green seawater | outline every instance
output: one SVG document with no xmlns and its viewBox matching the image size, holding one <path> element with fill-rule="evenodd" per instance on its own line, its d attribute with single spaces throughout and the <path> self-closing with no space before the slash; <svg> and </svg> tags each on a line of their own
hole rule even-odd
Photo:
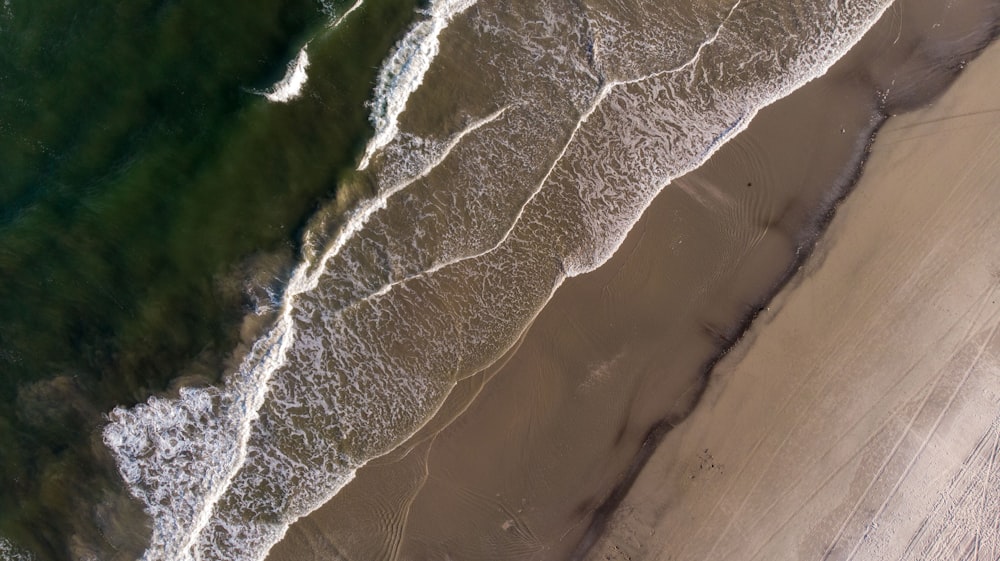
<svg viewBox="0 0 1000 561">
<path fill-rule="evenodd" d="M 113 462 L 99 441 L 103 415 L 114 406 L 134 404 L 165 390 L 180 377 L 205 383 L 217 382 L 239 340 L 239 325 L 257 303 L 251 295 L 279 291 L 298 254 L 302 230 L 310 216 L 334 196 L 371 134 L 366 107 L 380 63 L 413 19 L 416 0 L 368 0 L 335 30 L 328 25 L 354 1 L 280 0 L 95 0 L 83 3 L 60 0 L 0 0 L 0 535 L 42 559 L 129 558 L 142 549 L 146 521 L 123 493 Z M 311 64 L 303 96 L 286 104 L 271 103 L 256 94 L 284 76 L 286 65 L 306 43 Z"/>
</svg>

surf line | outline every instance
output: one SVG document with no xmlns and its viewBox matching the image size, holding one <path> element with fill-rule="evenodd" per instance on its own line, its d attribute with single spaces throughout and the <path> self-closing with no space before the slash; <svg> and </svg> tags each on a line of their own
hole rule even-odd
<svg viewBox="0 0 1000 561">
<path fill-rule="evenodd" d="M 364 0 L 357 0 L 351 7 L 340 16 L 333 21 L 328 27 L 330 29 L 334 29 L 340 26 L 343 22 L 349 15 L 360 7 L 364 2 Z"/>
<path fill-rule="evenodd" d="M 286 73 L 284 77 L 267 90 L 247 90 L 257 95 L 261 95 L 273 103 L 286 103 L 299 97 L 308 80 L 307 70 L 310 64 L 307 49 L 310 43 L 306 43 L 300 50 L 296 58 L 288 63 Z M 362 6 L 365 0 L 357 0 L 350 8 L 328 25 L 328 30 L 333 30 L 340 26 L 350 14 Z"/>
<path fill-rule="evenodd" d="M 699 157 L 692 159 L 669 176 L 664 178 L 657 189 L 653 189 L 649 197 L 650 201 L 667 186 L 672 178 L 698 168 L 725 143 L 747 127 L 759 110 L 786 96 L 811 80 L 826 73 L 833 64 L 842 57 L 881 16 L 892 2 L 887 2 L 871 13 L 869 20 L 839 37 L 835 37 L 833 47 L 816 60 L 800 61 L 804 64 L 798 68 L 792 68 L 787 78 L 770 91 L 765 91 L 759 98 L 751 100 L 735 121 L 728 124 L 709 144 Z M 345 227 L 331 249 L 325 253 L 321 265 L 310 277 L 314 282 L 325 267 L 326 260 L 338 253 L 347 239 L 363 226 L 369 216 L 380 206 L 385 206 L 385 197 L 380 197 L 380 203 L 369 205 L 362 220 L 352 219 L 350 225 Z M 564 148 L 573 142 L 575 134 L 607 94 L 616 84 L 607 84 L 603 89 L 605 96 L 597 96 L 590 108 L 582 114 Z M 530 317 L 535 317 L 568 275 L 562 272 L 554 280 L 552 290 Z M 410 182 L 403 182 L 385 194 L 386 198 L 404 188 Z M 616 244 L 611 240 L 614 246 L 610 254 L 614 253 L 629 230 L 625 229 Z M 673 70 L 677 71 L 694 64 L 701 52 L 700 48 L 691 62 Z M 549 168 L 555 168 L 564 154 L 564 149 Z M 589 264 L 590 270 L 601 265 L 602 261 Z M 542 180 L 537 191 L 542 189 L 547 180 Z M 503 245 L 504 240 L 495 248 L 491 248 L 487 253 Z M 448 265 L 443 263 L 436 270 Z M 494 118 L 500 118 L 497 112 Z M 432 165 L 425 169 L 434 169 Z M 512 227 L 519 223 L 519 218 Z M 530 199 L 525 205 L 530 205 Z"/>
<path fill-rule="evenodd" d="M 338 235 L 332 247 L 326 250 L 315 269 L 307 259 L 298 266 L 286 291 L 279 322 L 265 340 L 270 341 L 259 362 L 249 369 L 249 373 L 243 374 L 244 369 L 240 369 L 243 378 L 250 378 L 250 386 L 256 389 L 247 401 L 237 441 L 237 456 L 227 475 L 206 499 L 203 507 L 197 516 L 188 538 L 182 546 L 182 552 L 190 551 L 208 523 L 215 505 L 229 487 L 241 467 L 245 463 L 251 428 L 263 403 L 270 378 L 284 363 L 286 352 L 296 337 L 293 318 L 295 296 L 315 289 L 329 259 L 338 254 L 350 238 L 363 227 L 374 212 L 384 206 L 388 198 L 429 173 L 446 158 L 465 136 L 501 117 L 507 111 L 505 107 L 473 123 L 450 140 L 440 155 L 419 174 L 408 181 L 398 184 L 379 197 L 377 203 L 368 205 L 351 219 Z M 258 379 L 253 380 L 252 373 L 260 367 L 264 371 Z"/>
<path fill-rule="evenodd" d="M 584 110 L 561 149 L 538 184 L 518 210 L 510 225 L 501 237 L 492 247 L 475 254 L 457 258 L 434 265 L 427 270 L 404 278 L 384 286 L 372 296 L 379 296 L 387 293 L 394 287 L 410 280 L 430 274 L 467 260 L 483 257 L 499 249 L 512 234 L 525 213 L 526 209 L 540 193 L 575 139 L 576 135 L 613 89 L 619 86 L 639 83 L 654 78 L 681 72 L 695 65 L 706 47 L 717 40 L 725 25 L 731 18 L 743 0 L 737 0 L 713 34 L 700 44 L 690 59 L 678 66 L 632 79 L 607 82 L 598 91 L 590 105 Z M 741 123 L 738 121 L 716 138 L 715 143 L 721 141 Z M 708 154 L 712 149 L 711 145 L 702 155 Z"/>
<path fill-rule="evenodd" d="M 701 43 L 687 61 L 677 66 L 632 79 L 609 81 L 602 86 L 592 102 L 582 113 L 561 149 L 536 187 L 521 206 L 507 230 L 493 246 L 480 252 L 435 264 L 424 271 L 410 275 L 385 285 L 371 295 L 341 309 L 343 311 L 369 299 L 385 295 L 397 286 L 467 260 L 483 257 L 499 250 L 512 235 L 527 209 L 542 190 L 574 141 L 579 131 L 614 88 L 621 86 L 640 83 L 654 78 L 680 73 L 694 67 L 701 57 L 704 49 L 716 42 L 724 28 L 743 1 L 737 0 L 714 32 Z M 848 35 L 846 42 L 833 51 L 834 56 L 820 62 L 809 72 L 803 73 L 744 111 L 730 124 L 712 139 L 700 155 L 663 179 L 656 193 L 660 192 L 673 180 L 700 167 L 719 149 L 731 139 L 746 129 L 760 110 L 781 99 L 808 82 L 822 75 L 854 45 L 881 16 L 892 2 L 888 2 L 852 35 Z M 566 272 L 566 276 L 576 276 L 600 266 L 603 261 L 584 271 Z M 507 107 L 483 120 L 483 124 L 498 117 Z M 436 163 L 415 177 L 413 181 L 428 174 Z M 608 255 L 613 255 L 624 240 L 623 236 Z M 449 150 L 457 143 L 457 139 L 449 144 Z M 398 189 L 387 193 L 387 197 L 395 193 Z"/>
<path fill-rule="evenodd" d="M 339 254 L 342 249 L 349 239 L 360 230 L 377 211 L 386 207 L 388 200 L 420 179 L 427 176 L 439 165 L 446 160 L 454 148 L 458 146 L 464 137 L 500 118 L 511 106 L 506 106 L 491 114 L 472 123 L 449 140 L 440 154 L 425 166 L 420 172 L 413 176 L 397 183 L 372 199 L 365 201 L 349 215 L 348 220 L 336 237 L 334 242 L 323 254 L 316 267 L 317 274 L 312 276 L 310 290 L 315 287 L 318 280 L 318 273 L 324 270 L 329 260 Z M 407 279 L 402 279 L 381 288 L 372 295 L 345 306 L 342 310 L 364 301 L 372 297 L 386 293 L 394 286 Z"/>
<path fill-rule="evenodd" d="M 200 510 L 201 515 L 212 510 L 221 496 L 229 486 L 235 474 L 245 462 L 249 427 L 257 419 L 257 413 L 267 391 L 267 383 L 273 373 L 284 363 L 285 350 L 293 343 L 295 332 L 291 325 L 290 311 L 293 307 L 296 294 L 315 288 L 329 258 L 338 253 L 348 239 L 363 226 L 369 216 L 380 204 L 384 206 L 386 197 L 404 188 L 408 183 L 402 183 L 378 199 L 382 202 L 368 205 L 362 220 L 351 219 L 341 231 L 332 247 L 324 253 L 320 266 L 310 272 L 311 263 L 306 260 L 301 263 L 290 283 L 283 302 L 281 320 L 278 327 L 264 340 L 260 341 L 261 349 L 278 344 L 277 352 L 270 350 L 261 357 L 259 353 L 253 353 L 237 378 L 222 391 L 229 392 L 247 392 L 244 380 L 254 387 L 247 400 L 237 400 L 247 405 L 241 413 L 237 442 L 238 453 L 228 468 L 228 475 L 207 494 Z M 758 109 L 790 93 L 813 78 L 823 74 L 868 29 L 857 30 L 856 40 L 837 45 L 829 54 L 833 54 L 842 49 L 840 55 L 810 66 L 807 72 L 801 73 L 788 82 L 780 85 L 768 96 L 762 96 Z M 709 146 L 700 159 L 689 163 L 690 170 L 697 167 L 726 141 L 745 128 L 757 110 L 753 110 L 746 113 L 734 123 L 728 126 Z M 187 553 L 200 536 L 206 525 L 197 523 L 190 530 L 189 538 L 182 543 L 188 547 L 182 552 Z M 578 130 L 581 123 L 597 108 L 598 100 L 581 118 L 574 130 Z M 603 89 L 605 95 L 615 85 L 607 84 Z M 879 15 L 891 4 L 886 2 Z M 567 144 L 571 143 L 575 135 L 571 134 Z M 556 167 L 560 155 L 551 167 Z M 446 158 L 450 149 L 440 157 Z M 494 119 L 503 112 L 497 112 Z M 197 516 L 199 523 L 203 517 Z"/>
<path fill-rule="evenodd" d="M 428 18 L 415 24 L 399 42 L 380 70 L 371 107 L 370 121 L 376 133 L 367 146 L 358 168 L 362 171 L 368 167 L 371 157 L 382 148 L 390 143 L 398 134 L 398 118 L 405 110 L 409 98 L 422 84 L 424 76 L 439 53 L 440 44 L 439 36 L 455 17 L 475 4 L 477 0 L 433 0 L 428 9 L 419 11 Z"/>
<path fill-rule="evenodd" d="M 300 96 L 308 78 L 307 69 L 310 63 L 307 52 L 308 43 L 300 49 L 296 58 L 288 64 L 285 76 L 268 90 L 261 92 L 253 92 L 262 95 L 270 101 L 278 103 L 286 103 Z"/>
<path fill-rule="evenodd" d="M 384 286 L 367 298 L 357 301 L 362 302 L 370 298 L 384 295 L 399 285 L 464 261 L 485 256 L 499 249 L 512 234 L 524 215 L 526 209 L 542 190 L 575 139 L 576 135 L 613 89 L 619 86 L 638 83 L 657 77 L 681 72 L 693 66 L 698 61 L 704 48 L 717 40 L 724 26 L 731 18 L 743 0 L 737 0 L 713 34 L 700 44 L 690 59 L 678 66 L 633 79 L 607 82 L 599 90 L 591 103 L 580 116 L 566 141 L 538 184 L 518 210 L 510 225 L 498 241 L 491 247 L 475 254 L 456 258 L 434 265 L 425 271 L 407 276 Z M 499 117 L 509 106 L 488 117 L 480 124 L 463 132 L 460 136 Z M 715 142 L 720 141 L 737 126 L 737 122 L 718 137 Z M 411 182 L 427 175 L 436 163 L 412 179 Z M 457 144 L 460 137 L 448 145 L 448 151 Z M 387 198 L 399 189 L 386 194 Z M 712 145 L 702 155 L 712 150 Z M 325 259 L 320 265 L 325 266 Z"/>
<path fill-rule="evenodd" d="M 699 158 L 704 161 L 707 160 L 707 156 L 712 154 L 733 135 L 733 131 L 740 132 L 746 128 L 749 123 L 748 115 L 752 118 L 758 111 L 754 111 L 752 115 L 745 113 L 740 116 L 711 142 L 707 148 L 703 151 Z"/>
</svg>

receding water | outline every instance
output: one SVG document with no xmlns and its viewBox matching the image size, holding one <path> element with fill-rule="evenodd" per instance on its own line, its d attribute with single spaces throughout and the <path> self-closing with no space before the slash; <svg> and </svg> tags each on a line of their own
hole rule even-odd
<svg viewBox="0 0 1000 561">
<path fill-rule="evenodd" d="M 588 272 L 606 261 L 655 195 L 673 178 L 697 166 L 749 123 L 756 111 L 818 75 L 847 50 L 887 7 L 888 2 L 798 2 L 784 6 L 740 1 L 688 4 L 442 0 L 431 3 L 382 68 L 372 104 L 375 134 L 352 182 L 371 186 L 372 195 L 344 217 L 307 233 L 311 244 L 287 286 L 276 323 L 224 384 L 113 411 L 103 439 L 116 454 L 122 475 L 155 521 L 147 559 L 261 559 L 294 520 L 319 506 L 351 480 L 358 466 L 392 449 L 433 415 L 456 382 L 487 366 L 509 348 L 566 277 Z"/>
<path fill-rule="evenodd" d="M 334 29 L 329 28 L 353 3 L 309 0 L 87 2 L 7 0 L 0 9 L 0 366 L 0 533 L 44 558 L 67 559 L 69 552 L 108 547 L 86 513 L 103 501 L 116 510 L 106 493 L 118 475 L 98 436 L 104 414 L 114 406 L 141 402 L 179 378 L 195 384 L 217 381 L 240 337 L 239 323 L 248 312 L 267 308 L 294 264 L 303 226 L 316 208 L 332 197 L 340 176 L 352 168 L 370 133 L 364 101 L 370 97 L 378 65 L 414 14 L 412 1 L 369 1 Z M 305 89 L 294 103 L 273 103 L 264 96 L 306 44 L 312 60 Z"/>
<path fill-rule="evenodd" d="M 4 240 L 5 278 L 3 346 L 16 373 L 4 396 L 18 410 L 3 428 L 17 442 L 8 477 L 26 481 L 5 504 L 39 505 L 6 518 L 0 534 L 53 558 L 71 549 L 77 556 L 96 543 L 41 519 L 97 510 L 101 531 L 146 551 L 145 559 L 261 559 L 293 521 L 318 507 L 351 480 L 356 469 L 396 446 L 432 416 L 456 382 L 486 367 L 508 349 L 567 277 L 589 272 L 608 259 L 653 198 L 674 178 L 698 166 L 766 106 L 821 73 L 847 50 L 889 5 L 889 0 L 764 2 L 749 1 L 437 0 L 427 3 L 397 45 L 413 4 L 372 0 L 342 20 L 353 5 L 212 5 L 160 2 L 126 17 L 109 5 L 103 17 L 57 11 L 49 23 L 14 3 L 4 27 L 51 31 L 61 24 L 62 69 L 45 58 L 5 61 L 4 82 L 46 89 L 25 67 L 53 77 L 49 92 L 4 93 L 4 113 L 12 113 L 13 168 L 5 233 L 30 224 L 33 235 Z M 100 473 L 88 451 L 106 444 L 130 495 L 150 519 L 150 535 L 117 527 L 127 507 L 104 496 L 106 487 L 74 484 Z M 228 369 L 223 357 L 237 345 L 235 321 L 255 305 L 268 326 Z M 29 55 L 45 41 L 26 32 L 3 36 Z M 191 373 L 180 392 L 147 398 L 184 373 Z M 108 412 L 109 423 L 98 435 L 99 414 Z M 77 80 L 89 96 L 68 93 Z M 317 205 L 336 190 L 341 201 Z M 93 44 L 76 46 L 81 33 Z"/>
</svg>

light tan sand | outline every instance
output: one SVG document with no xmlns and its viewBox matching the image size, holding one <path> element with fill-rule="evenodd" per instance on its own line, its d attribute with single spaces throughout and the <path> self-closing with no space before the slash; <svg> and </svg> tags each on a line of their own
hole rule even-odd
<svg viewBox="0 0 1000 561">
<path fill-rule="evenodd" d="M 879 136 L 859 186 L 838 212 L 826 236 L 792 285 L 776 298 L 736 349 L 719 364 L 705 397 L 692 415 L 668 435 L 639 477 L 588 559 L 727 560 L 1000 560 L 1000 204 L 1000 46 L 995 45 L 971 64 L 953 87 L 931 107 L 890 120 Z"/>
</svg>

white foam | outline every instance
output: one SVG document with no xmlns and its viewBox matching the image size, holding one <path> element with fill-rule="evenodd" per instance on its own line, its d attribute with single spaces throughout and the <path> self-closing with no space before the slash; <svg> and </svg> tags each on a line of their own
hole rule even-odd
<svg viewBox="0 0 1000 561">
<path fill-rule="evenodd" d="M 809 59 L 798 60 L 798 67 L 785 74 L 784 80 L 778 83 L 770 93 L 765 93 L 758 98 L 745 100 L 748 106 L 731 125 L 722 131 L 698 157 L 678 167 L 675 172 L 663 178 L 661 184 L 647 199 L 636 214 L 626 221 L 625 225 L 590 262 L 569 264 L 566 269 L 568 277 L 577 276 L 594 270 L 611 258 L 623 244 L 628 234 L 659 192 L 675 179 L 700 167 L 730 140 L 746 129 L 760 110 L 782 99 L 813 80 L 822 76 L 856 44 L 893 4 L 894 0 L 880 0 L 868 13 L 862 14 L 858 25 L 836 30 L 825 44 Z M 695 58 L 685 64 L 683 68 L 689 68 L 699 58 L 704 47 L 718 39 L 721 26 L 709 41 L 699 46 Z M 743 0 L 737 0 L 736 5 L 727 15 L 726 20 L 732 17 L 735 8 Z"/>
<path fill-rule="evenodd" d="M 31 554 L 23 550 L 18 548 L 7 539 L 1 536 L 0 537 L 0 561 L 34 561 L 35 557 Z"/>
<path fill-rule="evenodd" d="M 498 119 L 510 108 L 504 107 L 490 115 L 475 121 L 458 133 L 439 150 L 437 154 L 432 156 L 419 172 L 395 183 L 371 199 L 363 201 L 350 215 L 345 224 L 336 235 L 332 244 L 324 253 L 308 283 L 300 291 L 311 290 L 315 288 L 322 271 L 330 260 L 341 252 L 346 243 L 363 228 L 377 211 L 384 209 L 390 199 L 418 180 L 426 176 L 446 159 L 463 138 L 484 126 Z M 386 293 L 398 283 L 392 283 L 377 290 L 373 296 L 379 296 Z"/>
<path fill-rule="evenodd" d="M 275 371 L 283 365 L 295 332 L 292 316 L 296 295 L 315 285 L 315 279 L 310 277 L 308 260 L 298 266 L 289 283 L 276 326 L 256 343 L 236 374 L 228 377 L 221 388 L 182 388 L 178 400 L 155 397 L 131 409 L 119 407 L 110 412 L 102 440 L 116 455 L 119 470 L 132 495 L 143 502 L 153 521 L 153 530 L 149 546 L 143 556 L 144 560 L 183 561 L 194 559 L 193 550 L 210 519 L 213 510 L 247 457 L 247 445 L 253 423 L 268 391 L 268 382 Z"/>
<path fill-rule="evenodd" d="M 376 132 L 367 147 L 358 169 L 366 169 L 373 154 L 388 144 L 398 135 L 398 118 L 405 110 L 409 98 L 420 86 L 426 73 L 439 51 L 439 36 L 453 18 L 475 4 L 476 0 L 433 0 L 425 14 L 428 18 L 415 24 L 398 44 L 383 65 L 379 73 L 372 102 L 370 120 Z"/>
<path fill-rule="evenodd" d="M 365 0 L 356 0 L 356 2 L 346 11 L 337 18 L 331 22 L 332 23 L 328 26 L 332 29 L 340 26 L 347 18 L 350 14 L 356 10 L 361 7 Z"/>
<path fill-rule="evenodd" d="M 344 434 L 364 437 L 369 428 L 357 412 L 385 405 L 378 400 L 409 399 L 413 402 L 391 404 L 385 415 L 410 415 L 425 420 L 440 404 L 440 394 L 419 380 L 420 371 L 395 366 L 377 334 L 382 323 L 343 320 L 341 313 L 361 314 L 359 305 L 335 314 L 326 313 L 324 300 L 315 294 L 330 262 L 383 209 L 416 180 L 428 176 L 467 136 L 500 119 L 509 106 L 473 123 L 444 143 L 434 143 L 423 166 L 388 184 L 372 199 L 360 204 L 316 262 L 301 262 L 287 287 L 276 327 L 256 344 L 238 372 L 228 377 L 221 388 L 184 389 L 176 400 L 156 398 L 131 409 L 118 408 L 110 413 L 103 440 L 117 456 L 119 469 L 133 495 L 142 500 L 153 519 L 153 538 L 144 560 L 261 559 L 295 519 L 315 509 L 342 488 L 368 457 L 310 458 L 306 460 L 270 455 L 266 432 L 252 441 L 262 406 L 292 412 L 311 399 Z M 469 368 L 509 347 L 566 277 L 592 270 L 610 258 L 653 198 L 674 178 L 701 165 L 727 141 L 747 127 L 757 111 L 823 73 L 846 52 L 890 5 L 885 1 L 845 30 L 833 29 L 820 51 L 812 52 L 772 81 L 749 84 L 746 91 L 736 91 L 712 113 L 679 104 L 676 127 L 686 135 L 669 164 L 640 173 L 642 184 L 596 185 L 623 199 L 613 214 L 575 217 L 590 222 L 592 236 L 570 249 L 570 255 L 540 255 L 551 250 L 547 244 L 524 256 L 523 244 L 512 250 L 517 237 L 527 237 L 549 210 L 548 200 L 562 196 L 588 204 L 605 195 L 581 183 L 579 192 L 553 193 L 552 179 L 570 158 L 582 158 L 576 150 L 588 142 L 590 120 L 613 98 L 620 104 L 626 88 L 694 71 L 739 5 L 738 1 L 724 21 L 681 66 L 651 74 L 607 83 L 598 89 L 569 131 L 569 137 L 495 243 L 484 251 L 438 259 L 431 268 L 378 288 L 364 299 L 366 309 L 378 320 L 397 311 L 392 307 L 413 293 L 407 289 L 415 280 L 493 265 L 500 273 L 485 279 L 474 303 L 485 310 L 475 315 L 478 332 L 463 331 L 434 313 L 393 319 L 432 322 L 418 327 L 429 358 L 433 352 Z M 450 19 L 473 4 L 471 0 L 432 3 L 426 20 L 416 25 L 394 52 L 395 81 L 380 82 L 384 109 L 381 134 L 392 134 L 379 146 L 374 138 L 364 159 L 391 142 L 398 132 L 396 119 L 420 83 L 438 48 L 438 35 Z M 259 520 L 244 521 L 237 514 L 260 499 L 246 495 L 262 473 L 282 475 L 265 481 L 272 485 L 300 481 L 296 488 L 281 488 L 288 503 Z M 327 375 L 338 381 L 357 403 L 341 404 L 338 395 L 314 397 L 326 385 L 322 379 L 273 380 L 293 351 L 300 357 L 289 376 Z M 546 262 L 561 256 L 564 269 L 543 280 L 520 268 L 524 257 Z M 348 347 L 355 348 L 362 365 L 329 362 L 315 366 L 323 352 Z M 302 333 L 296 326 L 296 317 L 319 317 L 314 334 Z M 398 377 L 371 387 L 360 376 L 384 373 Z M 422 423 L 416 421 L 398 434 L 378 438 L 402 439 Z M 531 283 L 521 294 L 504 286 Z M 324 434 L 301 433 L 304 439 L 322 439 Z M 287 429 L 298 435 L 303 429 L 289 421 Z M 638 150 L 629 157 L 644 164 Z M 405 393 L 380 394 L 403 387 Z M 467 360 L 464 352 L 481 354 Z"/>
<path fill-rule="evenodd" d="M 307 70 L 309 65 L 309 60 L 306 48 L 309 45 L 305 45 L 299 52 L 295 60 L 288 64 L 285 76 L 268 90 L 262 93 L 269 101 L 280 103 L 286 103 L 300 96 L 308 78 Z"/>
<path fill-rule="evenodd" d="M 340 252 L 344 246 L 391 197 L 444 161 L 465 136 L 501 117 L 508 108 L 503 108 L 486 117 L 475 121 L 448 141 L 416 177 L 395 185 L 354 212 L 324 253 L 317 267 L 306 260 L 298 266 L 288 285 L 277 324 L 268 335 L 257 342 L 237 373 L 227 379 L 223 388 L 182 388 L 178 400 L 169 400 L 157 397 L 130 409 L 119 407 L 110 412 L 103 436 L 104 443 L 117 455 L 119 471 L 133 495 L 144 503 L 154 522 L 151 542 L 142 559 L 187 561 L 195 558 L 195 548 L 211 518 L 214 508 L 246 459 L 251 428 L 263 403 L 271 376 L 284 364 L 286 354 L 295 337 L 295 324 L 292 317 L 297 296 L 315 289 L 327 261 Z M 340 474 L 337 490 L 353 478 L 354 469 Z"/>
</svg>

